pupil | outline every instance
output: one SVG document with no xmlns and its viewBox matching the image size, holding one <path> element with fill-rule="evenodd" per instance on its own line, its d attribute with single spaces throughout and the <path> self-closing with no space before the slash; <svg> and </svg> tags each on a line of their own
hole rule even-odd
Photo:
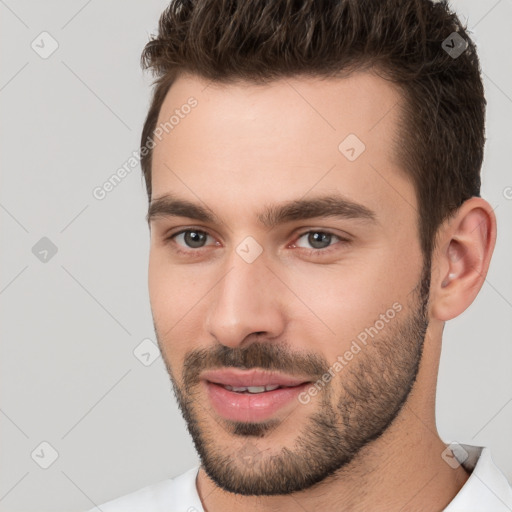
<svg viewBox="0 0 512 512">
<path fill-rule="evenodd" d="M 324 248 L 329 246 L 331 239 L 331 235 L 327 233 L 315 232 L 308 235 L 308 241 L 312 247 L 317 248 Z"/>
<path fill-rule="evenodd" d="M 186 244 L 193 248 L 196 248 L 201 247 L 204 243 L 206 236 L 205 238 L 205 233 L 193 231 L 190 231 L 185 233 L 184 237 Z"/>
</svg>

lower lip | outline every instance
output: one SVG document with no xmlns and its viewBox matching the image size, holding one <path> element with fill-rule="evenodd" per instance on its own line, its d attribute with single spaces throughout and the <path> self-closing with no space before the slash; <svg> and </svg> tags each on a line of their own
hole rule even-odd
<svg viewBox="0 0 512 512">
<path fill-rule="evenodd" d="M 296 400 L 299 394 L 306 389 L 309 383 L 305 383 L 299 386 L 282 388 L 257 394 L 243 393 L 239 393 L 225 389 L 223 386 L 206 381 L 206 386 L 211 403 L 218 414 L 226 419 L 234 421 L 249 422 L 255 422 L 267 420 L 271 417 L 278 411 Z"/>
</svg>

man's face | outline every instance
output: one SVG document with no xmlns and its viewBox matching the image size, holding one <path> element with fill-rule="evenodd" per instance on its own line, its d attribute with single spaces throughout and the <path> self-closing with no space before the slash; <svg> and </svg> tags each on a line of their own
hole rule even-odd
<svg viewBox="0 0 512 512">
<path fill-rule="evenodd" d="M 412 183 L 405 177 L 394 158 L 400 96 L 391 84 L 370 74 L 358 73 L 348 78 L 323 80 L 308 78 L 282 79 L 267 85 L 220 85 L 185 76 L 175 81 L 160 112 L 159 124 L 172 120 L 154 150 L 149 285 L 152 312 L 159 345 L 183 413 L 207 474 L 222 488 L 242 494 L 283 494 L 309 487 L 351 462 L 360 450 L 387 429 L 408 396 L 417 373 L 425 333 L 429 267 L 424 268 L 417 227 L 417 204 Z"/>
</svg>

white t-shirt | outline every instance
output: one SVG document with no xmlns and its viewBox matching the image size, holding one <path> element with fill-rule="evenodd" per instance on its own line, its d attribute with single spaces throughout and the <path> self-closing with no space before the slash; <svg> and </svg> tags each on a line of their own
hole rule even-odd
<svg viewBox="0 0 512 512">
<path fill-rule="evenodd" d="M 459 492 L 444 510 L 444 512 L 512 512 L 512 487 L 498 468 L 494 465 L 488 448 L 479 447 L 461 444 L 469 456 L 464 462 L 458 453 L 454 450 L 455 457 L 471 475 Z M 87 512 L 145 512 L 204 512 L 195 483 L 199 467 L 195 467 L 180 476 L 151 485 L 91 509 Z"/>
</svg>

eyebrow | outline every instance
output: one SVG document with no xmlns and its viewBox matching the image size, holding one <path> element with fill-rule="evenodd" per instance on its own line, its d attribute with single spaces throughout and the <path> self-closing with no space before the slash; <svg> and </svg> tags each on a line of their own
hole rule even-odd
<svg viewBox="0 0 512 512">
<path fill-rule="evenodd" d="M 333 194 L 313 198 L 293 200 L 275 205 L 268 205 L 257 216 L 260 223 L 269 229 L 281 224 L 288 222 L 319 217 L 328 218 L 353 219 L 376 223 L 376 213 L 363 205 L 356 203 L 338 195 Z M 150 204 L 146 218 L 148 223 L 157 218 L 164 217 L 185 217 L 207 223 L 223 224 L 210 208 L 176 197 L 170 193 L 153 200 Z"/>
</svg>

